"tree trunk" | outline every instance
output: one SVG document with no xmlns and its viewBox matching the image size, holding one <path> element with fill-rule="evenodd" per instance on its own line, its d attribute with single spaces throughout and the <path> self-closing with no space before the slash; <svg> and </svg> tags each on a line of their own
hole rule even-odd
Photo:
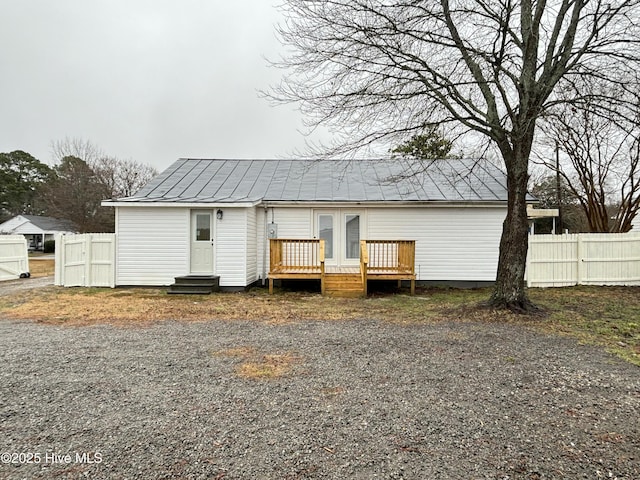
<svg viewBox="0 0 640 480">
<path fill-rule="evenodd" d="M 512 158 L 505 157 L 505 163 L 507 168 L 508 206 L 507 214 L 503 224 L 496 282 L 493 293 L 489 301 L 490 306 L 498 308 L 505 308 L 519 312 L 528 312 L 536 309 L 528 298 L 524 281 L 528 243 L 528 223 L 526 207 L 526 202 L 528 175 L 528 155 L 524 152 L 513 151 L 508 154 Z"/>
</svg>

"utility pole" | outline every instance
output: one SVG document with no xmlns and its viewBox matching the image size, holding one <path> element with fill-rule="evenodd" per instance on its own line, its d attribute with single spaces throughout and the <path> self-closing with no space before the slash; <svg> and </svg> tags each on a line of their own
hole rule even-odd
<svg viewBox="0 0 640 480">
<path fill-rule="evenodd" d="M 556 188 L 558 211 L 558 220 L 557 224 L 556 233 L 562 234 L 564 229 L 563 227 L 562 214 L 562 197 L 561 178 L 560 173 L 559 150 L 559 144 L 556 138 L 555 144 L 556 148 Z"/>
</svg>

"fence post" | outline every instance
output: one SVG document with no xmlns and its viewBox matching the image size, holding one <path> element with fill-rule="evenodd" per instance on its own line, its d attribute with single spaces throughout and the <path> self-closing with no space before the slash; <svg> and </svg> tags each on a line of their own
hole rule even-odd
<svg viewBox="0 0 640 480">
<path fill-rule="evenodd" d="M 55 240 L 55 244 L 54 277 L 54 284 L 57 286 L 64 286 L 64 281 L 63 275 L 64 269 L 63 267 L 64 263 L 64 239 L 63 234 L 57 234 Z"/>
<path fill-rule="evenodd" d="M 531 278 L 530 266 L 531 262 L 531 251 L 534 244 L 533 237 L 530 233 L 528 236 L 528 245 L 527 252 L 525 269 L 525 273 L 527 284 L 527 288 L 531 288 L 532 283 Z"/>
<path fill-rule="evenodd" d="M 112 271 L 110 277 L 110 287 L 115 289 L 116 266 L 117 268 L 116 261 L 117 261 L 116 256 L 116 250 L 117 252 L 116 246 L 117 238 L 115 234 L 110 238 L 112 239 L 110 253 L 111 251 L 111 265 Z"/>
<path fill-rule="evenodd" d="M 576 248 L 577 262 L 577 285 L 582 285 L 583 275 L 583 269 L 582 248 L 583 250 L 582 241 L 582 235 L 577 235 L 577 244 Z"/>
<path fill-rule="evenodd" d="M 91 253 L 92 241 L 92 234 L 85 234 L 85 239 L 84 250 L 83 254 L 85 267 L 84 277 L 82 286 L 87 287 L 92 285 L 91 270 L 92 272 L 92 257 Z"/>
</svg>

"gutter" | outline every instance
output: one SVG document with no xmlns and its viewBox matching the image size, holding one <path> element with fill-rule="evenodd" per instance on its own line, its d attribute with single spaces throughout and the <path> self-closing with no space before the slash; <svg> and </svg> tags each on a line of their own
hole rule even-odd
<svg viewBox="0 0 640 480">
<path fill-rule="evenodd" d="M 155 202 L 151 201 L 147 202 L 125 202 L 114 200 L 105 200 L 101 202 L 101 206 L 110 207 L 135 207 L 158 208 L 231 208 L 235 207 L 244 208 L 254 207 L 260 205 L 260 202 L 178 202 Z"/>
</svg>

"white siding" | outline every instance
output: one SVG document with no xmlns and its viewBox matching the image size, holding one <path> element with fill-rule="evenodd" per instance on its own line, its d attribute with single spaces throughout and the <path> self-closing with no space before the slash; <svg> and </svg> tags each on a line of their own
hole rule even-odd
<svg viewBox="0 0 640 480">
<path fill-rule="evenodd" d="M 189 226 L 190 218 L 189 208 L 159 208 L 117 207 L 116 222 L 117 244 L 116 285 L 137 285 L 162 286 L 172 284 L 175 276 L 189 274 Z"/>
<path fill-rule="evenodd" d="M 265 267 L 265 261 L 268 265 L 269 259 L 269 251 L 268 246 L 265 245 L 265 237 L 266 233 L 265 228 L 265 222 L 268 217 L 265 214 L 265 210 L 261 207 L 257 207 L 256 213 L 257 215 L 256 248 L 257 252 L 257 272 L 258 278 L 264 279 L 266 276 Z"/>
<path fill-rule="evenodd" d="M 247 274 L 247 212 L 248 208 L 223 208 L 224 215 L 222 220 L 217 220 L 215 233 L 216 237 L 215 242 L 216 247 L 215 262 L 215 274 L 220 276 L 220 286 L 229 287 L 246 286 Z"/>
<path fill-rule="evenodd" d="M 287 238 L 296 239 L 313 238 L 312 208 L 306 207 L 278 207 L 268 210 L 268 222 L 276 223 L 278 227 L 278 238 Z"/>
<path fill-rule="evenodd" d="M 358 209 L 365 214 L 363 239 L 403 239 L 416 240 L 416 271 L 419 280 L 495 281 L 502 220 L 506 212 L 502 207 L 384 207 L 367 208 L 363 206 Z M 189 274 L 189 230 L 190 208 L 157 208 L 119 207 L 117 214 L 117 272 L 116 281 L 118 285 L 167 285 L 173 282 L 175 276 Z M 224 208 L 223 220 L 216 220 L 215 237 L 215 274 L 220 275 L 220 286 L 246 286 L 261 277 L 263 270 L 263 259 L 268 257 L 264 228 L 265 221 L 277 223 L 279 238 L 313 238 L 313 207 L 270 207 L 265 214 L 264 208 Z"/>
<path fill-rule="evenodd" d="M 378 240 L 416 240 L 416 271 L 419 280 L 468 281 L 494 281 L 496 276 L 500 236 L 506 211 L 504 207 L 425 207 L 365 207 L 353 208 L 364 213 L 363 224 L 363 238 Z M 278 238 L 313 238 L 313 207 L 273 207 L 273 221 L 278 225 Z M 264 245 L 264 232 L 259 233 L 259 245 Z M 259 263 L 261 268 L 263 247 L 259 247 Z M 272 208 L 267 213 L 267 222 L 272 222 Z"/>
<path fill-rule="evenodd" d="M 380 240 L 391 239 L 416 240 L 416 272 L 418 280 L 473 281 L 494 281 L 496 276 L 501 230 L 506 211 L 503 207 L 395 207 L 391 208 L 368 208 L 366 238 Z"/>
<path fill-rule="evenodd" d="M 249 285 L 258 279 L 259 275 L 258 270 L 258 259 L 257 236 L 257 228 L 258 230 L 256 208 L 247 208 L 246 213 L 246 281 L 245 285 Z"/>
<path fill-rule="evenodd" d="M 262 278 L 263 273 L 268 274 L 269 250 L 269 244 L 268 239 L 265 239 L 265 223 L 275 223 L 277 226 L 278 238 L 304 239 L 309 238 L 313 238 L 313 225 L 312 208 L 304 206 L 302 207 L 270 207 L 266 210 L 262 207 L 258 207 L 257 218 L 257 265 L 258 277 Z M 266 262 L 267 265 L 266 272 L 263 266 Z"/>
</svg>

